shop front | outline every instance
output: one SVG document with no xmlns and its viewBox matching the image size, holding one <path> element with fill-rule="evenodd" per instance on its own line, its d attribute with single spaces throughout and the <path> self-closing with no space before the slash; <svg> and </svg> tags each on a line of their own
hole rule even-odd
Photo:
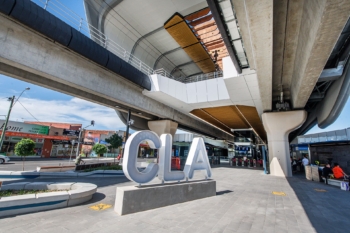
<svg viewBox="0 0 350 233">
<path fill-rule="evenodd" d="M 68 137 L 56 136 L 43 135 L 37 134 L 33 134 L 17 132 L 6 132 L 5 137 L 5 139 L 3 145 L 1 149 L 1 153 L 6 155 L 9 156 L 15 156 L 15 147 L 16 145 L 21 139 L 26 138 L 32 139 L 35 143 L 35 147 L 34 151 L 35 153 L 31 156 L 36 156 L 45 157 L 44 155 L 45 151 L 50 150 L 51 150 L 51 140 L 69 140 L 69 138 Z M 46 145 L 49 143 L 49 147 Z"/>
<path fill-rule="evenodd" d="M 15 148 L 16 144 L 24 138 L 28 138 L 32 139 L 35 143 L 35 147 L 33 156 L 42 156 L 43 146 L 45 141 L 45 137 L 49 132 L 49 127 L 45 126 L 32 124 L 28 124 L 20 122 L 9 121 L 6 128 L 5 136 L 2 147 L 0 149 L 0 153 L 9 156 L 15 156 Z M 5 120 L 0 120 L 0 133 L 1 135 L 5 124 Z"/>
<path fill-rule="evenodd" d="M 77 151 L 77 145 L 76 141 L 74 145 L 72 145 L 72 140 L 51 140 L 52 144 L 51 150 L 50 157 L 66 157 L 75 156 Z"/>
<path fill-rule="evenodd" d="M 7 156 L 14 156 L 15 154 L 15 148 L 16 144 L 24 138 L 27 138 L 27 137 L 23 137 L 16 133 L 6 133 L 6 135 L 19 135 L 17 136 L 5 136 L 5 137 L 2 148 L 1 153 L 5 154 Z M 35 135 L 32 135 L 32 137 L 28 137 L 30 138 L 35 142 L 35 147 L 34 151 L 36 153 L 32 155 L 36 156 L 41 156 L 42 151 L 44 142 L 44 139 L 40 138 L 35 138 L 34 139 Z"/>
</svg>

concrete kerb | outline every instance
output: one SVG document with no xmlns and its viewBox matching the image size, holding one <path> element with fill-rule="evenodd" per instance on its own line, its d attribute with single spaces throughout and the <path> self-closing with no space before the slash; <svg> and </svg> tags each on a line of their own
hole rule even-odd
<svg viewBox="0 0 350 233">
<path fill-rule="evenodd" d="M 3 185 L 1 190 L 6 190 L 13 189 L 11 190 L 30 189 L 42 189 L 44 188 L 50 190 L 69 190 L 67 191 L 61 191 L 45 193 L 31 194 L 7 197 L 0 198 L 0 217 L 22 214 L 65 207 L 76 205 L 90 200 L 92 196 L 97 190 L 97 186 L 90 183 L 61 183 L 39 182 L 22 182 L 22 183 Z"/>
<path fill-rule="evenodd" d="M 73 177 L 71 178 L 80 177 L 115 177 L 124 176 L 124 174 L 122 170 L 94 170 L 96 171 L 88 172 L 27 172 L 29 171 L 22 172 L 4 171 L 0 171 L 0 179 L 3 178 L 9 179 L 14 178 L 61 178 L 63 177 L 68 178 Z"/>
</svg>

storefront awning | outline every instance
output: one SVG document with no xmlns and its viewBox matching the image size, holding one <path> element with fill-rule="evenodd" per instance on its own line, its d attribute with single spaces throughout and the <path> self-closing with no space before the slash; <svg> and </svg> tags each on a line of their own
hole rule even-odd
<svg viewBox="0 0 350 233">
<path fill-rule="evenodd" d="M 36 138 L 43 139 L 61 140 L 70 140 L 70 138 L 66 136 L 53 136 L 37 134 L 33 134 L 17 132 L 10 132 L 6 131 L 5 136 L 16 136 L 20 137 L 33 138 L 38 139 Z M 3 131 L 0 131 L 0 135 L 2 132 Z"/>
</svg>

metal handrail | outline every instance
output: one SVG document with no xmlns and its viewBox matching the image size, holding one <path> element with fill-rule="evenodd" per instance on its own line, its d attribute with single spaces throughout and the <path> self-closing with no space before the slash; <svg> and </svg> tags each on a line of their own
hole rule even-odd
<svg viewBox="0 0 350 233">
<path fill-rule="evenodd" d="M 187 83 L 189 83 L 202 81 L 206 80 L 211 79 L 222 77 L 223 77 L 223 71 L 215 71 L 215 72 L 203 74 L 188 77 L 182 82 Z"/>
<path fill-rule="evenodd" d="M 170 73 L 165 70 L 166 69 L 161 68 L 161 69 L 154 70 L 153 73 L 154 74 L 163 75 L 161 76 L 167 77 L 173 79 L 175 79 Z"/>
<path fill-rule="evenodd" d="M 48 11 L 62 20 L 97 43 L 103 47 L 107 49 L 133 66 L 137 69 L 144 73 L 148 75 L 153 74 L 153 69 L 132 54 L 122 47 L 117 43 L 109 38 L 103 33 L 74 12 L 70 9 L 57 0 L 30 0 L 32 1 L 44 9 Z"/>
<path fill-rule="evenodd" d="M 189 83 L 202 81 L 216 78 L 223 77 L 223 71 L 217 71 L 215 72 L 198 75 L 188 77 L 184 78 L 176 78 L 171 75 L 164 69 L 156 69 L 158 70 L 154 70 L 153 73 L 154 74 L 162 75 L 162 76 L 170 78 L 183 83 Z"/>
<path fill-rule="evenodd" d="M 167 70 L 163 69 L 154 70 L 135 56 L 114 41 L 110 39 L 103 33 L 77 14 L 70 9 L 64 5 L 58 0 L 30 0 L 35 3 L 44 9 L 48 11 L 62 20 L 97 43 L 110 51 L 114 54 L 130 64 L 145 74 L 149 75 L 154 74 L 158 74 L 184 83 L 188 83 L 206 80 L 223 76 L 222 71 L 199 75 L 195 76 L 185 77 L 180 77 L 176 78 L 170 74 Z"/>
</svg>

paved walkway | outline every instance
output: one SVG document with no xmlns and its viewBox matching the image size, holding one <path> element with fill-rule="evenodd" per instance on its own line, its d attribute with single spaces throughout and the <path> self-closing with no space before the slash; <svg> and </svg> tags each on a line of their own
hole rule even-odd
<svg viewBox="0 0 350 233">
<path fill-rule="evenodd" d="M 308 181 L 300 177 L 287 179 L 263 174 L 262 170 L 255 170 L 220 167 L 213 169 L 214 178 L 217 182 L 217 196 L 124 216 L 119 216 L 113 211 L 113 207 L 105 210 L 96 211 L 89 209 L 90 206 L 101 203 L 113 205 L 114 203 L 116 186 L 132 185 L 134 183 L 128 181 L 124 178 L 99 178 L 89 179 L 90 182 L 99 184 L 98 192 L 90 202 L 79 206 L 0 219 L 0 232 L 124 232 L 188 232 L 192 233 L 199 232 L 276 232 L 280 233 L 287 232 L 327 232 L 349 232 L 350 226 L 349 215 L 350 205 L 349 198 L 350 192 L 342 191 L 338 188 L 317 182 Z M 284 192 L 287 196 L 277 196 L 272 194 L 273 191 Z M 327 192 L 319 192 L 314 189 L 323 189 Z M 197 179 L 201 176 L 197 174 Z"/>
</svg>

